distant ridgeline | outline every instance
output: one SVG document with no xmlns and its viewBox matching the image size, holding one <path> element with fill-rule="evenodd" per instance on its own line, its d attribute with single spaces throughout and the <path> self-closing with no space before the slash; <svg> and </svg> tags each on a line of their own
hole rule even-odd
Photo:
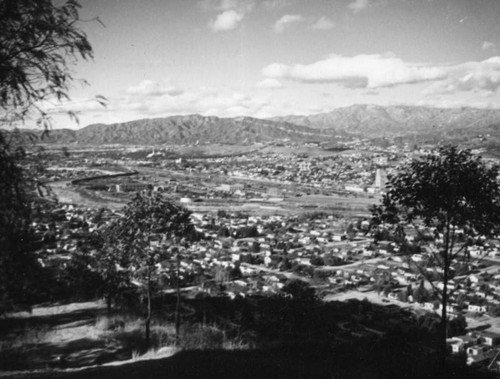
<svg viewBox="0 0 500 379">
<path fill-rule="evenodd" d="M 152 119 L 146 119 L 114 124 L 93 124 L 78 130 L 60 129 L 51 130 L 44 142 L 48 143 L 88 145 L 119 144 L 139 145 L 182 144 L 206 144 L 210 143 L 233 144 L 248 144 L 277 141 L 290 142 L 319 142 L 331 151 L 341 146 L 337 143 L 356 138 L 367 138 L 373 141 L 376 145 L 409 143 L 417 145 L 438 143 L 444 141 L 453 143 L 496 148 L 500 147 L 500 110 L 467 108 L 441 108 L 397 106 L 355 105 L 349 107 L 339 108 L 327 113 L 304 116 L 288 116 L 269 119 L 259 119 L 248 117 L 222 118 L 211 116 L 191 115 Z M 40 135 L 42 131 L 31 131 Z"/>
</svg>

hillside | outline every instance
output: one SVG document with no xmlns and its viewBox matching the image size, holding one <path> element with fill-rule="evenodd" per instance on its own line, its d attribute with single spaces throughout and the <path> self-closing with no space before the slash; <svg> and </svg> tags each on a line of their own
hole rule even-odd
<svg viewBox="0 0 500 379">
<path fill-rule="evenodd" d="M 154 145 L 165 144 L 208 144 L 212 143 L 231 144 L 252 144 L 258 142 L 283 141 L 300 142 L 313 141 L 334 142 L 335 136 L 368 138 L 377 139 L 383 138 L 392 139 L 397 138 L 403 141 L 417 144 L 449 142 L 471 146 L 485 146 L 496 150 L 500 144 L 500 110 L 493 110 L 469 108 L 451 109 L 423 107 L 399 106 L 355 105 L 348 107 L 335 109 L 331 112 L 305 116 L 288 116 L 269 119 L 260 119 L 248 117 L 222 118 L 212 116 L 190 115 L 151 119 L 145 119 L 113 124 L 93 124 L 78 130 L 60 129 L 51 131 L 46 143 L 91 145 L 114 144 Z"/>
<path fill-rule="evenodd" d="M 75 131 L 65 130 L 54 130 L 50 136 L 51 142 L 64 143 L 75 143 L 87 145 L 114 144 L 137 144 L 142 145 L 200 143 L 247 144 L 280 140 L 304 141 L 322 139 L 331 135 L 333 131 L 322 131 L 292 124 L 287 122 L 258 119 L 248 117 L 228 118 L 220 118 L 212 116 L 189 115 L 152 119 L 145 119 L 128 122 L 107 125 L 101 124 L 94 124 Z"/>
<path fill-rule="evenodd" d="M 357 134 L 367 137 L 378 137 L 382 135 L 391 136 L 405 136 L 409 134 L 419 134 L 446 133 L 464 129 L 473 132 L 494 125 L 500 125 L 500 110 L 468 108 L 440 108 L 405 106 L 352 105 L 348 107 L 335 109 L 330 112 L 306 116 L 289 116 L 272 118 L 276 121 L 287 122 L 316 129 Z"/>
</svg>

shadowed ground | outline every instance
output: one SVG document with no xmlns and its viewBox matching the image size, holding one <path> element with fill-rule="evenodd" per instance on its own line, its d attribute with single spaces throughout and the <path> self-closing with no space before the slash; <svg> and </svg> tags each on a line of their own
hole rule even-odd
<svg viewBox="0 0 500 379">
<path fill-rule="evenodd" d="M 369 336 L 352 338 L 352 333 L 342 334 L 342 328 L 336 327 L 339 322 L 357 330 L 364 323 L 371 325 L 390 325 L 390 317 L 380 309 L 366 302 L 328 303 L 290 301 L 283 299 L 259 299 L 232 301 L 225 299 L 205 299 L 190 303 L 193 308 L 200 307 L 207 318 L 214 312 L 225 325 L 225 329 L 208 325 L 209 335 L 196 334 L 197 328 L 192 326 L 194 333 L 183 337 L 183 350 L 167 349 L 167 358 L 155 358 L 159 355 L 131 357 L 143 339 L 141 330 L 119 326 L 116 330 L 113 323 L 101 326 L 103 307 L 95 303 L 38 309 L 31 314 L 17 314 L 1 321 L 2 347 L 0 354 L 0 377 L 41 379 L 50 378 L 140 378 L 343 378 L 493 378 L 492 374 L 471 369 L 458 362 L 451 362 L 446 374 L 437 355 L 430 347 L 422 345 L 420 332 L 402 332 L 402 328 L 388 328 L 385 336 Z M 239 337 L 252 331 L 256 344 L 236 344 L 228 349 L 221 348 L 231 325 L 240 329 Z M 404 314 L 392 316 L 392 320 L 401 320 Z M 209 336 L 207 345 L 200 337 Z M 158 346 L 173 346 L 169 343 Z"/>
<path fill-rule="evenodd" d="M 400 361 L 400 354 L 392 350 L 393 359 L 380 360 L 381 355 L 375 351 L 372 357 L 365 355 L 338 356 L 338 357 L 313 356 L 305 351 L 185 351 L 168 358 L 133 362 L 125 362 L 119 365 L 109 365 L 74 371 L 57 371 L 19 374 L 10 377 L 16 379 L 20 378 L 37 379 L 62 378 L 80 379 L 89 378 L 109 379 L 114 378 L 140 379 L 155 378 L 183 379 L 188 378 L 240 378 L 244 379 L 265 378 L 351 378 L 355 379 L 388 378 L 461 378 L 465 379 L 480 378 L 495 378 L 491 374 L 472 371 L 466 367 L 452 367 L 446 375 L 440 368 L 431 362 L 425 362 L 420 359 L 404 359 Z"/>
<path fill-rule="evenodd" d="M 32 313 L 24 312 L 17 313 L 0 320 L 1 347 L 0 352 L 0 370 L 41 369 L 60 367 L 80 367 L 95 364 L 96 360 L 103 362 L 121 359 L 127 359 L 131 357 L 130 352 L 125 352 L 122 347 L 105 338 L 101 338 L 99 331 L 95 328 L 96 320 L 104 315 L 105 311 L 101 304 L 96 302 L 40 307 L 34 309 Z M 102 357 L 108 356 L 107 360 Z"/>
</svg>

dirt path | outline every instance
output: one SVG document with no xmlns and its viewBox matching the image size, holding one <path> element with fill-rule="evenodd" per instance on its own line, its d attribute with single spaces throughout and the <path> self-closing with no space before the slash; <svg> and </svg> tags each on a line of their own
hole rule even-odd
<svg viewBox="0 0 500 379">
<path fill-rule="evenodd" d="M 83 367 L 105 360 L 111 361 L 130 358 L 131 353 L 120 356 L 122 347 L 118 342 L 107 337 L 104 329 L 99 327 L 99 321 L 105 317 L 105 306 L 100 302 L 86 302 L 63 305 L 56 305 L 36 307 L 30 312 L 20 312 L 8 315 L 0 321 L 0 371 L 33 370 L 50 368 Z"/>
</svg>

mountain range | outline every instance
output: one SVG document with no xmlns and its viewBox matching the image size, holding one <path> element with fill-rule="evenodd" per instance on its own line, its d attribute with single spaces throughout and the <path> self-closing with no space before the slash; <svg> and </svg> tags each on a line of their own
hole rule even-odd
<svg viewBox="0 0 500 379">
<path fill-rule="evenodd" d="M 190 115 L 151 119 L 145 119 L 113 124 L 93 124 L 77 130 L 65 129 L 53 129 L 46 142 L 87 145 L 120 144 L 149 145 L 200 143 L 249 144 L 257 142 L 281 141 L 286 140 L 294 142 L 315 141 L 332 142 L 338 137 L 347 138 L 351 137 L 375 139 L 380 138 L 392 139 L 396 138 L 417 141 L 421 143 L 441 141 L 464 142 L 476 138 L 500 141 L 500 110 L 468 108 L 437 108 L 414 106 L 353 105 L 348 107 L 335 109 L 330 112 L 304 116 L 290 116 L 261 119 L 247 117 L 221 118 L 213 116 Z"/>
</svg>

